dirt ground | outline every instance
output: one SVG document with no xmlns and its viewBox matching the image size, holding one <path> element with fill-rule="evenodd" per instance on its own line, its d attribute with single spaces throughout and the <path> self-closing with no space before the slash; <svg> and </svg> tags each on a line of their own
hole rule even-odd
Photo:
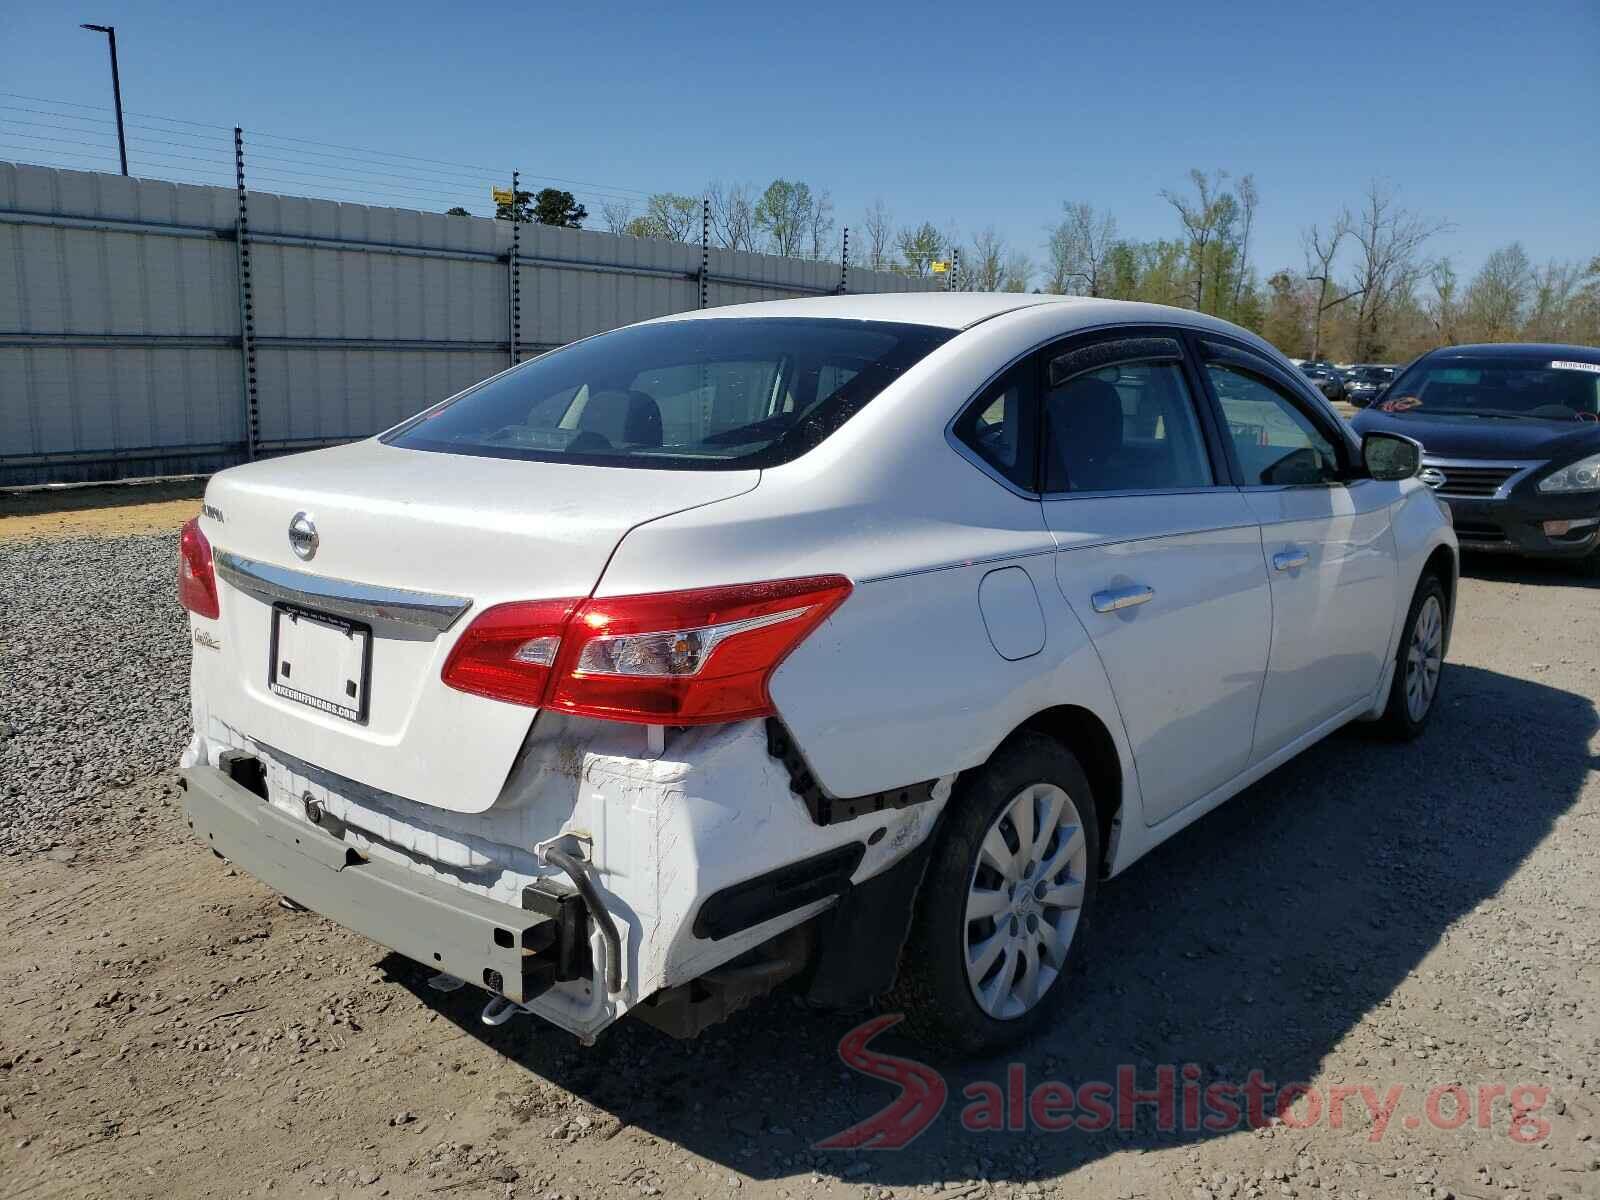
<svg viewBox="0 0 1600 1200">
<path fill-rule="evenodd" d="M 1008 1083 L 1005 1060 L 948 1067 L 949 1099 L 937 1121 L 904 1150 L 841 1153 L 812 1145 L 889 1103 L 897 1089 L 844 1068 L 835 1045 L 863 1016 L 811 1012 L 777 995 L 688 1044 L 625 1021 L 590 1048 L 524 1017 L 496 1030 L 478 1024 L 481 996 L 431 992 L 424 971 L 317 917 L 283 910 L 268 891 L 189 841 L 169 773 L 103 795 L 80 839 L 0 864 L 0 1175 L 6 1197 L 456 1196 L 499 1197 L 1071 1196 L 1195 1200 L 1379 1197 L 1564 1200 L 1600 1196 L 1600 765 L 1595 699 L 1600 690 L 1597 590 L 1557 571 L 1469 563 L 1439 713 L 1421 742 L 1401 747 L 1341 733 L 1169 842 L 1104 889 L 1086 967 L 1058 1024 L 1016 1055 L 1027 1082 L 1113 1080 L 1125 1065 L 1147 1089 L 1161 1064 L 1196 1064 L 1200 1083 L 1248 1077 L 1404 1091 L 1382 1132 L 1358 1099 L 1347 1103 L 1342 1128 L 1301 1108 L 1262 1128 L 1166 1130 L 1148 1105 L 1125 1132 L 971 1132 L 963 1128 L 964 1087 Z M 1467 1089 L 1530 1086 L 1514 1139 L 1506 1094 L 1456 1130 L 1425 1117 L 1428 1089 L 1455 1084 Z M 176 523 L 194 509 L 192 500 L 103 519 Z M 873 1048 L 922 1058 L 891 1031 Z"/>
<path fill-rule="evenodd" d="M 150 492 L 142 492 L 138 502 L 111 505 L 97 504 L 67 506 L 45 502 L 45 498 L 14 494 L 0 498 L 0 542 L 59 536 L 106 536 L 158 532 L 174 529 L 200 511 L 199 489 L 194 487 L 192 496 L 145 498 Z"/>
</svg>

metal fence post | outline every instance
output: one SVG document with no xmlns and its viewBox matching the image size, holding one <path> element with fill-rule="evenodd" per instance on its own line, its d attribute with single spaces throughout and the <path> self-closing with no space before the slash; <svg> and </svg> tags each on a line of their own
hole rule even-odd
<svg viewBox="0 0 1600 1200">
<path fill-rule="evenodd" d="M 260 421 L 251 265 L 251 249 L 248 218 L 248 199 L 245 179 L 242 128 L 234 127 L 234 136 L 237 197 L 237 215 L 235 231 L 237 276 L 240 313 L 242 378 L 245 402 L 245 454 L 247 462 L 255 460 L 260 436 Z"/>
<path fill-rule="evenodd" d="M 843 227 L 842 242 L 841 269 L 840 281 L 836 291 L 841 295 L 848 293 L 849 251 L 849 227 Z"/>
<path fill-rule="evenodd" d="M 510 208 L 512 235 L 512 243 L 508 258 L 509 346 L 509 360 L 512 367 L 520 362 L 520 275 L 518 262 L 520 251 L 520 224 L 518 206 L 519 171 L 514 170 L 512 174 L 512 202 Z"/>
<path fill-rule="evenodd" d="M 699 275 L 699 307 L 703 309 L 709 306 L 709 245 L 710 201 L 708 196 L 703 198 L 702 215 L 701 265 Z"/>
</svg>

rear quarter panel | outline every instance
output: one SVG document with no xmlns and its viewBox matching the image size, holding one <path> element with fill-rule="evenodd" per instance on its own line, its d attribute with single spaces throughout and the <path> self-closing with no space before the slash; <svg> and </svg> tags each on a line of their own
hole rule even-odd
<svg viewBox="0 0 1600 1200">
<path fill-rule="evenodd" d="M 836 796 L 865 795 L 981 765 L 1002 740 L 1032 715 L 1059 704 L 1088 708 L 1113 732 L 1124 767 L 1124 805 L 1137 800 L 1121 722 L 1097 655 L 1053 580 L 1055 540 L 1046 528 L 1040 503 L 1008 490 L 957 453 L 944 438 L 947 423 L 986 382 L 1022 353 L 1074 327 L 1070 305 L 1052 304 L 1008 314 L 963 333 L 922 361 L 814 451 L 765 473 L 755 491 L 640 526 L 624 537 L 600 583 L 601 596 L 831 573 L 850 577 L 855 592 L 777 669 L 771 688 L 776 707 L 823 787 Z M 1043 611 L 1046 638 L 1039 653 L 1012 661 L 1001 656 L 984 625 L 978 594 L 984 575 L 1009 564 L 1027 570 Z"/>
<path fill-rule="evenodd" d="M 984 762 L 1005 737 L 1037 713 L 1066 703 L 1091 710 L 1111 731 L 1124 765 L 1124 801 L 1136 794 L 1120 718 L 1098 657 L 1052 579 L 1053 551 L 999 562 L 964 565 L 862 583 L 844 606 L 785 662 L 773 680 L 773 700 L 823 786 L 838 796 L 863 795 L 968 769 Z M 1045 641 L 1039 653 L 1013 661 L 1002 658 L 991 642 L 978 607 L 978 589 L 987 572 L 1004 565 L 1017 565 L 1030 574 L 1045 618 Z"/>
</svg>

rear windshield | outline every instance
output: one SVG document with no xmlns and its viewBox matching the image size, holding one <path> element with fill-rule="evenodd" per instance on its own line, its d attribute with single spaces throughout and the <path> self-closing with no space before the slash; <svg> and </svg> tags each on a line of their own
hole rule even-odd
<svg viewBox="0 0 1600 1200">
<path fill-rule="evenodd" d="M 623 328 L 553 351 L 489 381 L 398 428 L 384 441 L 411 449 L 496 457 L 656 468 L 726 469 L 770 466 L 789 461 L 820 443 L 915 363 L 955 334 L 952 330 L 905 324 L 824 319 L 693 319 Z"/>
<path fill-rule="evenodd" d="M 1385 412 L 1577 421 L 1600 420 L 1600 365 L 1554 359 L 1547 361 L 1453 358 L 1415 363 L 1389 390 L 1378 408 Z"/>
</svg>

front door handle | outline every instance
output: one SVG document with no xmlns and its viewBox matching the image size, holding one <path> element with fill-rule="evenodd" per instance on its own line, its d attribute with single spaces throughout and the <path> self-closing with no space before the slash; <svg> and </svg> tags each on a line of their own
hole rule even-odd
<svg viewBox="0 0 1600 1200">
<path fill-rule="evenodd" d="M 1144 604 L 1153 599 L 1154 593 L 1152 588 L 1141 584 L 1099 591 L 1090 596 L 1093 610 L 1099 613 L 1108 613 Z"/>
<path fill-rule="evenodd" d="M 1310 560 L 1309 552 L 1303 549 L 1298 548 L 1280 552 L 1273 555 L 1272 562 L 1275 569 L 1281 571 L 1288 571 L 1306 566 Z"/>
</svg>

